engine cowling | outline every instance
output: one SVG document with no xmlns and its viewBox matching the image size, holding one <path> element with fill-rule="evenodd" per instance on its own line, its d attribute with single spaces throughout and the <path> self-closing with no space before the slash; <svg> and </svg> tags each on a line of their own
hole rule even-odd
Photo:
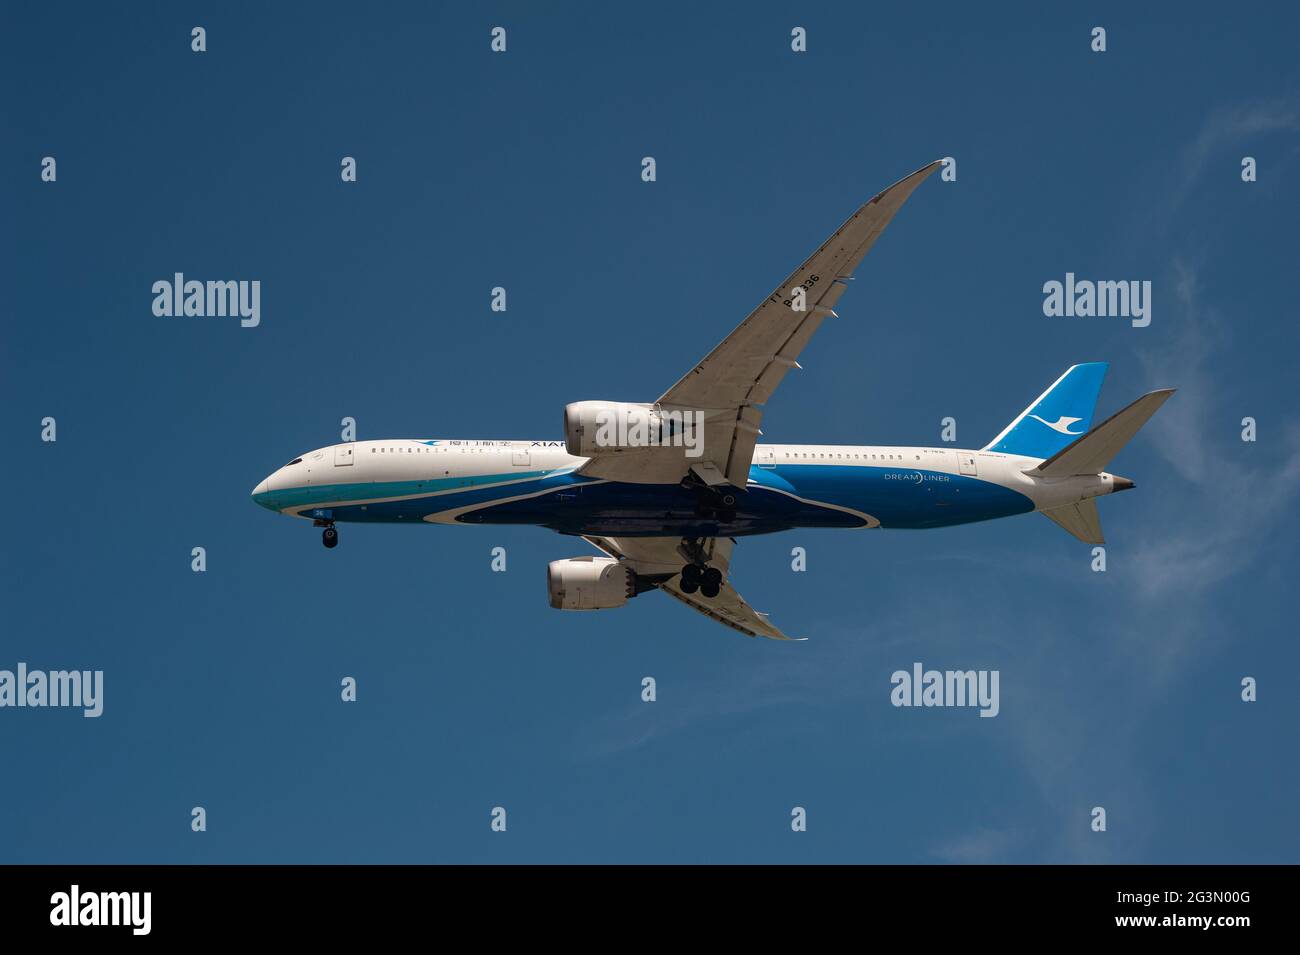
<svg viewBox="0 0 1300 955">
<path fill-rule="evenodd" d="M 548 566 L 547 581 L 550 607 L 563 610 L 584 610 L 609 609 L 623 606 L 635 592 L 635 579 L 630 569 L 614 558 L 593 556 L 552 561 Z"/>
<path fill-rule="evenodd" d="M 564 412 L 564 428 L 566 447 L 569 454 L 581 457 L 592 457 L 658 445 L 660 436 L 660 413 L 654 405 L 604 401 L 582 401 L 566 404 Z"/>
</svg>

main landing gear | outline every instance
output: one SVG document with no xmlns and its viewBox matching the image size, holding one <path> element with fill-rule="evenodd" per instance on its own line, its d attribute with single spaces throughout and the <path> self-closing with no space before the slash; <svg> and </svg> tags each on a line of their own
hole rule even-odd
<svg viewBox="0 0 1300 955">
<path fill-rule="evenodd" d="M 332 521 L 326 521 L 318 520 L 314 522 L 316 526 L 322 526 L 324 529 L 322 533 L 322 543 L 327 549 L 331 549 L 337 546 L 339 538 L 338 533 Z"/>
<path fill-rule="evenodd" d="M 680 549 L 681 554 L 688 559 L 681 572 L 679 586 L 682 592 L 689 595 L 698 592 L 707 599 L 713 599 L 719 595 L 723 582 L 723 575 L 719 568 L 708 566 L 708 554 L 705 549 L 703 540 L 683 539 Z"/>
<path fill-rule="evenodd" d="M 710 599 L 716 598 L 720 592 L 723 579 L 721 571 L 716 568 L 692 563 L 684 566 L 681 573 L 680 588 L 684 594 L 693 594 L 698 591 L 703 597 Z"/>
</svg>

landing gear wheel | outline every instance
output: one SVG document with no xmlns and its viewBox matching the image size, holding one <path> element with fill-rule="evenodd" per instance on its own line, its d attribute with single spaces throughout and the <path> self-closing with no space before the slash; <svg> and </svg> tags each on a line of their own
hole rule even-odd
<svg viewBox="0 0 1300 955">
<path fill-rule="evenodd" d="M 712 567 L 708 567 L 703 571 L 700 584 L 700 593 L 705 597 L 711 599 L 715 598 L 719 595 L 723 579 L 723 575 L 719 569 Z"/>
<path fill-rule="evenodd" d="M 323 545 L 327 548 L 333 548 L 337 546 L 338 542 L 338 531 L 332 526 L 327 526 L 322 533 L 322 539 Z"/>
<path fill-rule="evenodd" d="M 706 598 L 715 598 L 719 594 L 723 578 L 721 571 L 715 568 L 692 563 L 684 566 L 681 573 L 679 587 L 684 594 L 693 594 L 698 591 Z"/>
</svg>

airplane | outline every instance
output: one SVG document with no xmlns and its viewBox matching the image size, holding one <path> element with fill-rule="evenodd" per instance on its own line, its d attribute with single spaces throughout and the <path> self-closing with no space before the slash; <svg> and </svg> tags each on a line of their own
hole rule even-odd
<svg viewBox="0 0 1300 955">
<path fill-rule="evenodd" d="M 840 299 L 858 265 L 913 191 L 942 164 L 936 160 L 905 177 L 865 203 L 726 338 L 653 403 L 578 401 L 564 407 L 564 440 L 456 440 L 420 438 L 352 441 L 306 452 L 257 483 L 251 498 L 264 508 L 314 522 L 328 549 L 338 545 L 337 523 L 537 525 L 587 540 L 600 553 L 552 561 L 547 570 L 549 605 L 560 610 L 611 609 L 654 589 L 747 636 L 792 640 L 746 601 L 730 582 L 731 558 L 738 538 L 799 528 L 938 528 L 1039 511 L 1083 543 L 1104 543 L 1095 499 L 1136 486 L 1105 468 L 1174 390 L 1150 391 L 1093 429 L 1092 421 L 1107 363 L 1074 364 L 982 449 L 758 443 L 763 408 Z"/>
</svg>

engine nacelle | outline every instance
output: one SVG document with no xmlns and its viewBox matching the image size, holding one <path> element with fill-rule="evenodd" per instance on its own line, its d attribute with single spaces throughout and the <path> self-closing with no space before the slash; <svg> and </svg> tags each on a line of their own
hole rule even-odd
<svg viewBox="0 0 1300 955">
<path fill-rule="evenodd" d="M 550 607 L 563 610 L 584 610 L 607 609 L 623 606 L 636 591 L 634 575 L 629 568 L 613 558 L 591 556 L 552 561 L 548 566 L 547 579 Z"/>
<path fill-rule="evenodd" d="M 582 401 L 566 404 L 564 412 L 564 431 L 567 451 L 571 456 L 592 457 L 634 449 L 642 449 L 660 444 L 660 413 L 654 405 L 603 401 Z"/>
</svg>

